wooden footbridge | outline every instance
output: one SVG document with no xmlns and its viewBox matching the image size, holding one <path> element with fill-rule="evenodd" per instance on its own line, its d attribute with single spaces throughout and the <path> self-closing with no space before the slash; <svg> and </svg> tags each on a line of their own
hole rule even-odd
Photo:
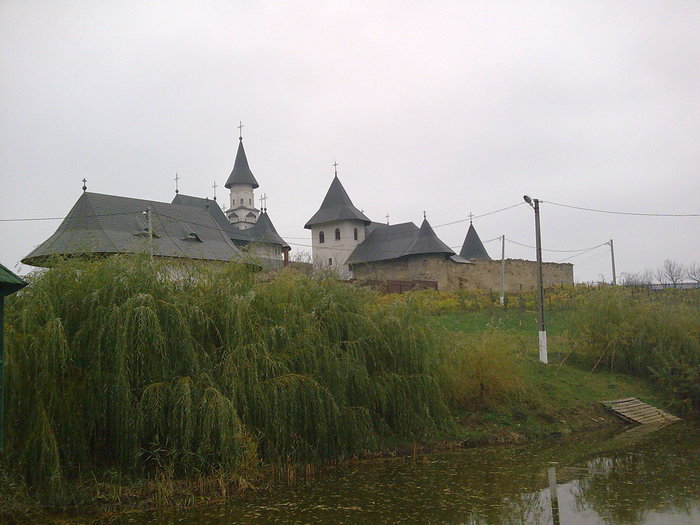
<svg viewBox="0 0 700 525">
<path fill-rule="evenodd" d="M 645 403 L 633 397 L 607 401 L 601 401 L 602 404 L 616 415 L 628 422 L 643 425 L 649 424 L 660 425 L 680 421 L 680 418 Z"/>
</svg>

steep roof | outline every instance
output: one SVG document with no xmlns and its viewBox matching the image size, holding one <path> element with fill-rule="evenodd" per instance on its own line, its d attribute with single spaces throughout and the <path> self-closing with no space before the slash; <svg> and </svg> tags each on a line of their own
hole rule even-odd
<svg viewBox="0 0 700 525">
<path fill-rule="evenodd" d="M 0 264 L 0 297 L 12 294 L 27 285 L 25 281 L 8 269 L 4 265 Z M 0 344 L 2 344 L 1 340 Z"/>
<path fill-rule="evenodd" d="M 370 225 L 371 221 L 365 215 L 354 206 L 352 202 L 336 174 L 319 209 L 307 223 L 304 227 L 310 229 L 313 225 L 342 220 L 358 220 Z"/>
<path fill-rule="evenodd" d="M 239 144 L 233 168 L 225 184 L 225 188 L 230 188 L 234 184 L 249 184 L 253 186 L 253 188 L 258 188 L 259 186 L 249 166 L 241 138 L 239 140 Z"/>
<path fill-rule="evenodd" d="M 373 223 L 367 227 L 365 240 L 357 246 L 348 259 L 348 264 L 367 263 L 400 258 L 409 255 L 443 253 L 447 255 L 454 255 L 453 251 L 438 239 L 428 222 L 424 220 L 420 229 L 412 222 L 389 225 L 378 223 Z"/>
<path fill-rule="evenodd" d="M 459 255 L 466 259 L 486 259 L 491 260 L 491 258 L 487 252 L 475 229 L 471 223 L 460 252 Z"/>
<path fill-rule="evenodd" d="M 262 211 L 257 220 L 256 225 L 245 231 L 250 235 L 252 242 L 264 242 L 279 245 L 285 248 L 289 248 L 289 245 L 279 235 L 276 230 L 266 211 Z"/>
<path fill-rule="evenodd" d="M 153 232 L 152 249 L 155 256 L 209 260 L 228 261 L 239 257 L 241 252 L 231 241 L 228 232 L 221 228 L 208 210 L 196 207 L 86 192 L 80 197 L 53 235 L 37 247 L 21 261 L 26 264 L 42 266 L 50 256 L 67 255 L 134 253 L 149 250 L 147 219 L 143 211 L 150 209 Z"/>
<path fill-rule="evenodd" d="M 246 242 L 250 241 L 250 237 L 245 230 L 241 230 L 232 225 L 216 202 L 210 199 L 180 194 L 177 194 L 171 204 L 189 206 L 193 206 L 207 211 L 216 222 L 221 229 L 227 232 L 229 236 L 232 240 Z"/>
</svg>

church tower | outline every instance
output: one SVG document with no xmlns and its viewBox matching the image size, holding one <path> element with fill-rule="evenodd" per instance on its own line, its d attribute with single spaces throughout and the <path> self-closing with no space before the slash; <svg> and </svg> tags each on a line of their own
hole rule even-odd
<svg viewBox="0 0 700 525">
<path fill-rule="evenodd" d="M 338 177 L 337 172 L 319 209 L 307 223 L 304 227 L 312 231 L 312 253 L 314 268 L 318 270 L 327 268 L 338 272 L 341 277 L 345 278 L 352 277 L 347 261 L 351 254 L 358 245 L 365 240 L 365 227 L 372 222 L 359 210 L 354 206 Z"/>
<path fill-rule="evenodd" d="M 255 225 L 259 216 L 260 212 L 255 206 L 254 189 L 259 187 L 257 182 L 249 167 L 242 141 L 242 136 L 239 136 L 239 143 L 234 165 L 232 171 L 224 186 L 230 190 L 230 208 L 225 212 L 231 224 L 242 230 L 249 229 Z"/>
</svg>

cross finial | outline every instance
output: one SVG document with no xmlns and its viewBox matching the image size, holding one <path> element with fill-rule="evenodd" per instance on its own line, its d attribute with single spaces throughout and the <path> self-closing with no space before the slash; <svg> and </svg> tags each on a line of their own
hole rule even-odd
<svg viewBox="0 0 700 525">
<path fill-rule="evenodd" d="M 82 189 L 84 192 L 87 190 L 87 186 L 86 185 L 87 181 L 84 177 L 82 180 L 83 184 Z"/>
<path fill-rule="evenodd" d="M 243 141 L 242 140 L 242 128 L 245 126 L 242 123 L 242 121 L 239 121 L 239 127 L 238 125 L 239 133 L 239 140 Z"/>
<path fill-rule="evenodd" d="M 469 214 L 470 226 L 472 223 L 473 215 L 474 214 L 470 212 Z"/>
<path fill-rule="evenodd" d="M 424 220 L 426 220 L 426 211 L 423 211 Z"/>
<path fill-rule="evenodd" d="M 337 161 L 334 161 L 334 165 L 333 163 L 335 175 L 336 177 L 338 173 L 337 171 L 337 167 L 338 165 Z"/>
<path fill-rule="evenodd" d="M 174 179 L 176 184 L 175 193 L 178 194 L 179 192 L 179 186 L 178 181 L 179 183 L 179 176 L 177 172 L 176 175 Z"/>
<path fill-rule="evenodd" d="M 217 185 L 215 180 L 212 187 L 213 189 L 213 200 L 215 200 L 215 202 L 217 198 L 216 194 L 216 191 Z"/>
<path fill-rule="evenodd" d="M 387 213 L 385 217 L 386 217 L 386 222 L 388 226 L 389 223 L 389 219 L 390 215 Z"/>
<path fill-rule="evenodd" d="M 260 198 L 261 202 L 261 210 L 266 213 L 267 209 L 267 205 L 266 207 L 268 197 L 267 197 L 266 193 Z"/>
</svg>

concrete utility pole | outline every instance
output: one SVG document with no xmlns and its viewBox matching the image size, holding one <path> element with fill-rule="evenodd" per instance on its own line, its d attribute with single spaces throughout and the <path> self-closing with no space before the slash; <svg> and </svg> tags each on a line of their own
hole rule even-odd
<svg viewBox="0 0 700 525">
<path fill-rule="evenodd" d="M 609 244 L 611 252 L 612 272 L 612 283 L 615 287 L 616 283 L 616 276 L 615 261 L 614 252 L 613 241 L 611 238 L 610 241 L 606 244 Z"/>
<path fill-rule="evenodd" d="M 502 247 L 502 252 L 500 272 L 500 305 L 504 307 L 505 283 L 505 235 L 501 235 Z"/>
<path fill-rule="evenodd" d="M 560 514 L 559 509 L 557 489 L 556 470 L 554 466 L 548 468 L 548 477 L 550 497 L 550 504 L 552 515 L 553 525 L 560 525 Z"/>
<path fill-rule="evenodd" d="M 539 337 L 539 355 L 540 361 L 544 364 L 548 364 L 547 343 L 544 315 L 544 289 L 543 282 L 542 259 L 541 234 L 540 227 L 539 200 L 531 198 L 525 194 L 524 199 L 534 210 L 535 214 L 536 246 L 537 258 L 537 290 Z"/>
</svg>

